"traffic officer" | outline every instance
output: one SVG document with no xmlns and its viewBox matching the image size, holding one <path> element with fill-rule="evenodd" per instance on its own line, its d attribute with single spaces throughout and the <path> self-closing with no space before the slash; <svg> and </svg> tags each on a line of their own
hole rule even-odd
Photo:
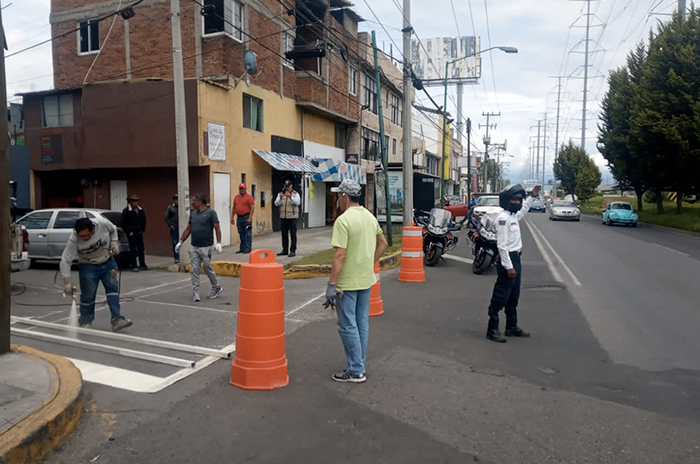
<svg viewBox="0 0 700 464">
<path fill-rule="evenodd" d="M 527 195 L 523 186 L 518 184 L 508 186 L 499 194 L 499 203 L 503 210 L 497 217 L 497 242 L 500 258 L 497 264 L 497 278 L 488 312 L 489 318 L 486 338 L 495 342 L 504 343 L 508 340 L 499 332 L 499 311 L 505 308 L 506 320 L 505 337 L 530 337 L 529 333 L 518 327 L 517 316 L 517 307 L 520 293 L 521 279 L 521 265 L 522 243 L 519 221 L 525 217 L 535 198 L 539 196 L 541 186 L 534 187 L 530 196 L 525 199 Z"/>
</svg>

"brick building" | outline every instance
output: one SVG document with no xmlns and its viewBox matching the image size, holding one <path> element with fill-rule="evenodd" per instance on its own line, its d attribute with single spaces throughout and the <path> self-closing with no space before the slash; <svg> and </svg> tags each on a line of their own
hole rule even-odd
<svg viewBox="0 0 700 464">
<path fill-rule="evenodd" d="M 256 234 L 277 230 L 277 212 L 272 203 L 284 180 L 290 178 L 304 195 L 304 220 L 307 225 L 314 214 L 327 217 L 326 203 L 310 211 L 310 170 L 314 170 L 307 147 L 319 154 L 341 149 L 343 158 L 350 133 L 357 130 L 360 102 L 348 92 L 354 79 L 349 58 L 358 54 L 357 23 L 361 20 L 344 0 L 181 0 L 182 50 L 186 83 L 187 129 L 191 192 L 207 192 L 224 225 L 239 182 L 245 181 L 256 198 Z M 152 221 L 145 238 L 148 252 L 166 254 L 169 250 L 168 233 L 161 218 L 176 185 L 170 0 L 146 0 L 133 7 L 134 16 L 118 14 L 99 20 L 127 5 L 116 0 L 51 0 L 52 36 L 68 33 L 53 42 L 54 90 L 25 94 L 26 143 L 30 151 L 34 190 L 33 208 L 72 206 L 122 209 L 126 191 L 138 193 Z M 244 77 L 243 54 L 250 49 L 257 56 L 258 74 Z M 237 243 L 235 227 L 224 227 L 224 244 Z M 298 171 L 289 171 L 289 157 L 298 157 Z"/>
</svg>

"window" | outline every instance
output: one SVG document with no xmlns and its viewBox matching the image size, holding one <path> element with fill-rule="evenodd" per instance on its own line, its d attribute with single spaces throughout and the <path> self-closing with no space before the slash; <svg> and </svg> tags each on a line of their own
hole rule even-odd
<svg viewBox="0 0 700 464">
<path fill-rule="evenodd" d="M 379 133 L 363 127 L 362 129 L 361 154 L 362 159 L 373 161 L 381 161 L 380 154 L 380 149 L 379 145 L 380 137 Z"/>
<path fill-rule="evenodd" d="M 206 12 L 203 17 L 204 25 L 204 35 L 210 35 L 224 33 L 239 41 L 243 41 L 243 4 L 234 0 L 204 0 L 204 4 Z"/>
<path fill-rule="evenodd" d="M 391 122 L 396 125 L 399 125 L 399 97 L 393 94 L 391 96 Z"/>
<path fill-rule="evenodd" d="M 241 175 L 241 183 L 245 184 L 246 182 L 246 175 L 247 174 L 243 173 Z"/>
<path fill-rule="evenodd" d="M 261 208 L 265 208 L 265 193 L 266 192 L 262 191 L 260 193 L 260 206 Z"/>
<path fill-rule="evenodd" d="M 392 141 L 392 154 L 395 155 L 397 154 L 397 139 L 393 138 Z"/>
<path fill-rule="evenodd" d="M 58 213 L 53 225 L 53 229 L 72 229 L 75 225 L 75 223 L 79 216 L 79 211 L 62 211 Z"/>
<path fill-rule="evenodd" d="M 79 22 L 78 47 L 78 54 L 87 54 L 96 53 L 100 50 L 99 33 L 99 22 L 96 20 L 88 20 Z"/>
<path fill-rule="evenodd" d="M 335 147 L 338 148 L 344 149 L 346 144 L 346 126 L 341 123 L 335 123 Z"/>
<path fill-rule="evenodd" d="M 73 94 L 62 94 L 42 97 L 42 127 L 64 127 L 73 125 Z"/>
<path fill-rule="evenodd" d="M 35 230 L 48 229 L 49 222 L 53 214 L 53 211 L 46 211 L 40 212 L 33 213 L 19 220 L 18 224 L 25 226 L 27 230 Z"/>
<path fill-rule="evenodd" d="M 287 33 L 281 34 L 282 46 L 282 57 L 286 56 L 286 53 L 293 51 L 294 47 L 294 37 Z M 294 69 L 294 60 L 283 58 L 282 60 L 284 65 L 293 69 Z"/>
<path fill-rule="evenodd" d="M 254 183 L 251 187 L 251 195 L 255 200 L 256 194 L 256 186 Z"/>
<path fill-rule="evenodd" d="M 252 96 L 244 94 L 243 97 L 243 127 L 260 132 L 263 132 L 263 102 L 262 100 Z"/>
<path fill-rule="evenodd" d="M 350 65 L 349 72 L 349 91 L 350 95 L 356 96 L 357 94 L 357 85 L 358 73 L 357 69 L 351 66 Z"/>
<path fill-rule="evenodd" d="M 368 108 L 371 111 L 376 114 L 378 113 L 377 99 L 376 84 L 374 80 L 369 75 L 365 74 L 365 90 L 364 103 Z"/>
</svg>

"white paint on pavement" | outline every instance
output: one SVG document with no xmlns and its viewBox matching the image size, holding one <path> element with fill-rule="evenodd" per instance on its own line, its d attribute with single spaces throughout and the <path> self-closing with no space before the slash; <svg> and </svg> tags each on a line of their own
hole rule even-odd
<svg viewBox="0 0 700 464">
<path fill-rule="evenodd" d="M 68 358 L 80 371 L 84 380 L 90 382 L 110 386 L 116 388 L 137 392 L 145 392 L 152 386 L 164 380 L 159 377 L 119 368 L 85 361 L 73 358 Z"/>
<path fill-rule="evenodd" d="M 685 257 L 689 257 L 690 255 L 688 254 L 672 248 L 656 243 L 653 243 L 653 246 L 654 245 L 661 248 L 678 254 Z"/>
<path fill-rule="evenodd" d="M 203 306 L 185 305 L 167 302 L 163 302 L 150 300 L 147 300 L 143 298 L 139 298 L 138 301 L 152 304 L 168 306 L 184 308 L 188 309 L 201 310 L 230 314 L 235 314 L 238 312 L 235 310 L 225 310 Z"/>
<path fill-rule="evenodd" d="M 580 287 L 582 284 L 576 276 L 566 264 L 559 254 L 555 250 L 539 229 L 533 224 L 528 221 L 526 222 L 532 233 L 533 230 L 539 235 L 541 239 L 546 245 L 554 256 L 559 262 L 564 269 L 569 275 L 569 276 L 575 285 Z M 540 247 L 539 243 L 537 247 Z"/>
<path fill-rule="evenodd" d="M 557 282 L 564 283 L 564 279 L 556 268 L 552 260 L 537 234 L 535 232 L 529 221 L 525 219 L 525 223 L 529 229 L 538 248 L 549 268 L 554 278 Z"/>
<path fill-rule="evenodd" d="M 460 256 L 447 255 L 443 255 L 443 258 L 461 262 L 463 263 L 472 264 L 473 260 L 468 258 L 458 257 Z"/>
<path fill-rule="evenodd" d="M 309 300 L 298 307 L 288 312 L 286 316 L 289 316 L 306 307 L 317 300 L 325 296 L 325 292 Z"/>
</svg>

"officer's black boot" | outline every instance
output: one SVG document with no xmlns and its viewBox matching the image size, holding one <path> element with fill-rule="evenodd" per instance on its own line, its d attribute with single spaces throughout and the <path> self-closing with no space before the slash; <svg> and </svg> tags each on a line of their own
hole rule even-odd
<svg viewBox="0 0 700 464">
<path fill-rule="evenodd" d="M 505 336 L 508 337 L 515 337 L 528 338 L 532 335 L 528 332 L 525 332 L 520 328 L 516 326 L 514 327 L 507 327 L 505 330 Z"/>
<path fill-rule="evenodd" d="M 492 319 L 494 318 L 489 318 L 488 327 L 486 335 L 486 338 L 495 342 L 499 343 L 503 343 L 508 342 L 506 338 L 502 336 L 498 328 L 498 320 Z"/>
</svg>

